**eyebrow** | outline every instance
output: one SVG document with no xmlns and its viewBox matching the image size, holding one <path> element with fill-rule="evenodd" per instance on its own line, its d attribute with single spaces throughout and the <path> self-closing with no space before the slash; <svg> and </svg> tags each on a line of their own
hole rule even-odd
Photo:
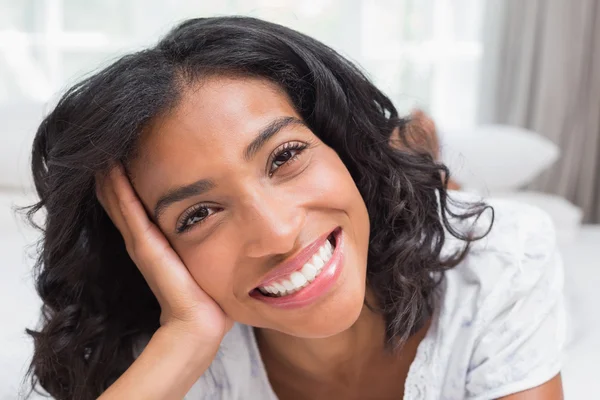
<svg viewBox="0 0 600 400">
<path fill-rule="evenodd" d="M 160 197 L 155 206 L 153 212 L 155 221 L 158 221 L 162 213 L 172 204 L 186 199 L 191 197 L 198 196 L 212 189 L 216 186 L 214 182 L 208 179 L 202 179 L 191 184 L 172 189 Z M 250 161 L 271 138 L 286 127 L 294 125 L 300 125 L 305 126 L 304 122 L 296 117 L 287 116 L 277 118 L 261 129 L 257 136 L 246 148 L 243 154 L 244 159 L 246 162 Z"/>
<path fill-rule="evenodd" d="M 211 180 L 206 179 L 202 179 L 191 184 L 170 190 L 159 198 L 154 208 L 154 217 L 156 222 L 168 206 L 174 203 L 187 199 L 187 198 L 200 195 L 210 190 L 216 186 Z"/>
<path fill-rule="evenodd" d="M 244 161 L 250 161 L 269 140 L 273 136 L 286 127 L 294 125 L 300 125 L 305 126 L 304 122 L 296 117 L 288 116 L 277 118 L 261 129 L 258 135 L 247 147 L 244 152 Z"/>
</svg>

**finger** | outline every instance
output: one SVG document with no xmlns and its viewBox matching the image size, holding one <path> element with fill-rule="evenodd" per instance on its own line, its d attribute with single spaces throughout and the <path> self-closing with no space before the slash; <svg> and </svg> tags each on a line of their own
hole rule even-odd
<svg viewBox="0 0 600 400">
<path fill-rule="evenodd" d="M 95 175 L 95 190 L 96 196 L 101 205 L 106 209 L 107 208 L 105 191 L 107 190 L 106 185 L 107 187 L 107 174 L 104 172 L 97 172 Z"/>
<path fill-rule="evenodd" d="M 126 242 L 131 235 L 128 228 L 124 222 L 118 204 L 118 200 L 112 185 L 112 181 L 110 178 L 109 173 L 98 173 L 96 176 L 96 195 L 100 203 L 113 223 L 121 233 Z"/>
<path fill-rule="evenodd" d="M 140 200 L 134 190 L 129 180 L 124 171 L 123 167 L 119 162 L 109 173 L 109 178 L 111 181 L 111 186 L 117 201 L 118 208 L 126 226 L 133 237 L 148 237 L 149 233 L 155 226 L 150 220 Z"/>
<path fill-rule="evenodd" d="M 160 230 L 148 217 L 144 208 L 133 188 L 121 165 L 117 165 L 108 173 L 116 205 L 116 213 L 120 216 L 124 229 L 130 234 L 125 239 L 128 251 L 143 273 L 154 275 L 166 273 L 168 268 L 163 268 L 162 264 L 169 264 L 178 263 L 183 265 L 178 256 Z M 185 274 L 187 279 L 187 269 L 183 268 Z"/>
</svg>

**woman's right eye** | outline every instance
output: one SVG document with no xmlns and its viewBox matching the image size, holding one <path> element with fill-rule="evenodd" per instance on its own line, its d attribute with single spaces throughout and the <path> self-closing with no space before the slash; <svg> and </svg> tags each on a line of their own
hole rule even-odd
<svg viewBox="0 0 600 400">
<path fill-rule="evenodd" d="M 179 221 L 176 229 L 178 233 L 182 233 L 203 222 L 211 215 L 215 213 L 214 209 L 205 205 L 200 204 L 192 207 L 184 212 Z"/>
</svg>

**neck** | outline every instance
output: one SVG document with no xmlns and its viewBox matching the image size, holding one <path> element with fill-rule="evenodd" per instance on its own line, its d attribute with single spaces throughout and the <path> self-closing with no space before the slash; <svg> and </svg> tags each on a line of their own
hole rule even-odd
<svg viewBox="0 0 600 400">
<path fill-rule="evenodd" d="M 344 369 L 344 373 L 353 375 L 361 369 L 365 361 L 375 355 L 383 352 L 383 343 L 384 339 L 383 322 L 364 306 L 359 319 L 347 330 L 328 338 L 308 339 L 294 337 L 274 330 L 262 329 L 257 329 L 257 340 L 264 356 L 280 366 L 294 371 L 294 375 L 299 375 L 320 381 L 332 379 Z"/>
</svg>

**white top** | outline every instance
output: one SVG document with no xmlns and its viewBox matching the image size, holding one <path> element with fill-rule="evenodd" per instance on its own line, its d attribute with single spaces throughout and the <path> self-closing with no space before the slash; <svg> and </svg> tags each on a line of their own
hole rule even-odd
<svg viewBox="0 0 600 400">
<path fill-rule="evenodd" d="M 461 264 L 445 273 L 445 278 L 438 289 L 441 295 L 430 328 L 419 346 L 405 383 L 405 399 L 414 400 L 445 399 L 488 399 L 500 397 L 535 387 L 549 380 L 560 372 L 562 347 L 565 339 L 565 316 L 562 296 L 563 274 L 561 259 L 557 252 L 554 229 L 549 217 L 537 208 L 504 200 L 488 201 L 495 209 L 494 227 L 486 238 L 474 243 L 469 254 Z M 219 353 L 208 370 L 187 394 L 186 399 L 244 399 L 277 400 L 269 383 L 252 328 L 236 323 L 224 339 Z M 448 235 L 444 250 L 445 255 L 463 243 Z M 489 214 L 479 220 L 478 226 L 487 226 Z"/>
</svg>

